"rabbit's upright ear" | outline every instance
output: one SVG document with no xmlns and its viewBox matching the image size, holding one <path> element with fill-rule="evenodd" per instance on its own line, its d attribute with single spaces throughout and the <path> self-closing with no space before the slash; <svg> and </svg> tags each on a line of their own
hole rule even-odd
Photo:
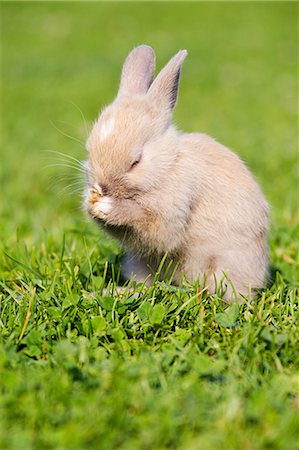
<svg viewBox="0 0 299 450">
<path fill-rule="evenodd" d="M 175 107 L 177 100 L 181 66 L 185 59 L 187 55 L 187 50 L 180 50 L 168 63 L 161 71 L 156 78 L 149 89 L 148 94 L 152 99 L 160 104 L 160 105 L 166 102 L 166 106 L 171 109 Z"/>
<path fill-rule="evenodd" d="M 155 64 L 155 55 L 154 51 L 150 46 L 144 45 L 140 45 L 132 50 L 128 55 L 123 66 L 120 85 L 118 95 L 120 96 L 124 95 L 145 94 L 148 90 L 154 78 Z"/>
</svg>

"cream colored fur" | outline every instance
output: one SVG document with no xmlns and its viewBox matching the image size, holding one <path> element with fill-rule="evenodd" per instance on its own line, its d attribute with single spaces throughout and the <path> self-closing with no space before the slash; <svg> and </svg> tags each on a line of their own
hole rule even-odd
<svg viewBox="0 0 299 450">
<path fill-rule="evenodd" d="M 190 281 L 198 279 L 213 292 L 223 279 L 224 298 L 232 301 L 235 292 L 246 296 L 263 287 L 267 276 L 268 258 L 267 252 L 268 206 L 257 184 L 246 167 L 236 155 L 210 137 L 200 133 L 184 134 L 176 130 L 171 123 L 171 112 L 176 103 L 180 68 L 188 52 L 182 51 L 175 55 L 154 80 L 155 54 L 149 46 L 138 46 L 128 55 L 123 68 L 119 92 L 114 102 L 103 111 L 94 126 L 87 143 L 89 154 L 87 167 L 88 185 L 85 206 L 91 216 L 122 242 L 128 253 L 123 269 L 124 276 L 129 277 L 134 274 L 139 281 L 151 273 L 149 267 L 154 271 L 165 253 L 179 266 L 173 282 L 178 283 L 183 275 Z"/>
</svg>

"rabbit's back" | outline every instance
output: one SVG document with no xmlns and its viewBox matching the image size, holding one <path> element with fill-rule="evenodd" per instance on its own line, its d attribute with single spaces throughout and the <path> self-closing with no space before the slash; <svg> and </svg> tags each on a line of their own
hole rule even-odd
<svg viewBox="0 0 299 450">
<path fill-rule="evenodd" d="M 218 279 L 224 271 L 234 274 L 233 281 L 240 292 L 244 286 L 262 287 L 268 267 L 267 246 L 268 218 L 268 205 L 259 187 L 243 162 L 231 151 L 208 136 L 201 134 L 194 133 L 182 135 L 180 144 L 185 154 L 193 161 L 193 177 L 191 171 L 187 181 L 193 185 L 194 198 L 186 232 L 183 255 L 184 264 L 183 271 L 189 279 L 194 279 L 198 273 L 215 274 L 219 268 Z"/>
<path fill-rule="evenodd" d="M 210 213 L 212 218 L 217 217 L 223 217 L 223 221 L 228 223 L 232 220 L 231 227 L 236 228 L 242 227 L 252 223 L 261 225 L 268 222 L 268 205 L 257 183 L 246 166 L 237 155 L 210 137 L 206 135 L 198 133 L 191 133 L 182 136 L 180 144 L 187 158 L 190 159 L 189 166 L 190 173 L 187 182 L 193 185 L 191 191 L 197 193 L 194 208 L 201 209 L 207 209 Z"/>
</svg>

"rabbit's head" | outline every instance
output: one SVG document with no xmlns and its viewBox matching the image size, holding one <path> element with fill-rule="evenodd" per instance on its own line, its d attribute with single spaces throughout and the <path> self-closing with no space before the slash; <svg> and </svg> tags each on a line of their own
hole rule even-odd
<svg viewBox="0 0 299 450">
<path fill-rule="evenodd" d="M 132 50 L 127 57 L 123 66 L 119 91 L 117 96 L 113 103 L 105 108 L 94 125 L 87 143 L 89 155 L 87 163 L 88 182 L 90 187 L 97 186 L 101 190 L 103 195 L 132 198 L 139 193 L 148 191 L 159 183 L 159 179 L 166 175 L 175 157 L 177 134 L 171 126 L 171 114 L 177 100 L 179 78 L 181 66 L 187 54 L 185 50 L 178 52 L 154 79 L 155 63 L 155 54 L 152 48 L 144 44 Z"/>
</svg>

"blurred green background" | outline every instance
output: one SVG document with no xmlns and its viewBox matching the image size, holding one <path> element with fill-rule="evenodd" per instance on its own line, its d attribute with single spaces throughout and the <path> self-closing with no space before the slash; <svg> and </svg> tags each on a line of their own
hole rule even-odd
<svg viewBox="0 0 299 450">
<path fill-rule="evenodd" d="M 18 450 L 35 449 L 151 449 L 212 450 L 216 448 L 254 450 L 295 448 L 295 392 L 298 385 L 295 369 L 296 357 L 295 305 L 298 298 L 298 133 L 297 26 L 298 6 L 297 2 L 127 2 L 1 2 L 1 96 L 0 311 L 0 447 Z M 128 295 L 116 307 L 114 298 L 94 294 L 102 284 L 107 261 L 116 262 L 120 249 L 87 221 L 82 212 L 80 191 L 65 189 L 74 173 L 59 157 L 44 150 L 63 152 L 82 160 L 86 157 L 84 145 L 87 136 L 84 119 L 89 129 L 101 108 L 116 96 L 122 62 L 132 47 L 142 43 L 150 44 L 156 51 L 158 70 L 180 49 L 186 48 L 189 54 L 182 71 L 179 99 L 174 115 L 175 122 L 181 130 L 208 133 L 240 155 L 254 173 L 271 205 L 270 249 L 272 262 L 281 272 L 271 290 L 265 292 L 254 305 L 243 305 L 243 310 L 224 313 L 219 299 L 206 297 L 197 302 L 192 291 L 180 291 L 166 285 L 150 288 L 138 302 Z"/>
</svg>

